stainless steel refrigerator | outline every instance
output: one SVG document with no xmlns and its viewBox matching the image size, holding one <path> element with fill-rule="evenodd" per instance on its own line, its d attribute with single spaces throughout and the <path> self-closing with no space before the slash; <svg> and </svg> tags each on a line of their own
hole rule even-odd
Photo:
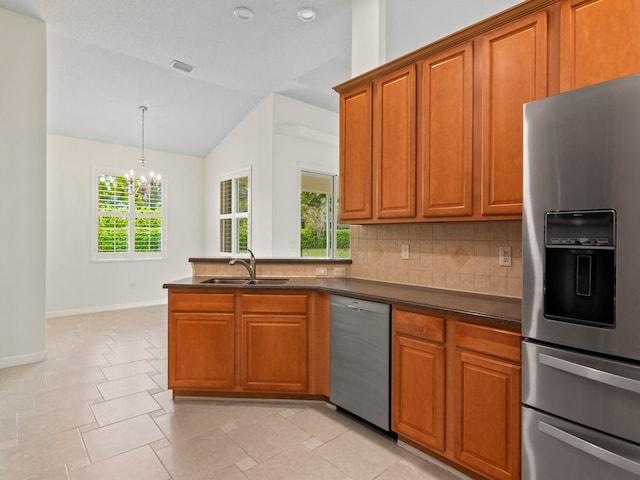
<svg viewBox="0 0 640 480">
<path fill-rule="evenodd" d="M 523 305 L 522 454 L 522 478 L 539 480 L 640 479 L 640 75 L 634 75 L 527 103 L 524 109 Z"/>
</svg>

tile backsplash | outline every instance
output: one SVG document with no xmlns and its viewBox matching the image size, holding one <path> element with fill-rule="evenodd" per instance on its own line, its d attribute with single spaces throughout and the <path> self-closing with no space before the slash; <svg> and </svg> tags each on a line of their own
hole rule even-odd
<svg viewBox="0 0 640 480">
<path fill-rule="evenodd" d="M 479 222 L 377 225 L 351 226 L 351 255 L 353 262 L 349 273 L 351 277 L 471 292 L 521 298 L 522 294 L 522 221 L 488 221 Z M 499 266 L 500 247 L 511 247 L 512 267 Z M 409 245 L 409 259 L 402 259 L 402 245 Z"/>
</svg>

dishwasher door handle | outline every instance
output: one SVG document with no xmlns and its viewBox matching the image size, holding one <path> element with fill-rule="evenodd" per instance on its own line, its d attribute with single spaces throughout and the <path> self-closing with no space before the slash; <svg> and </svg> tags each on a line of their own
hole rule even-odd
<svg viewBox="0 0 640 480">
<path fill-rule="evenodd" d="M 357 305 L 353 305 L 349 304 L 348 306 L 347 304 L 347 308 L 361 312 L 365 311 L 365 309 Z"/>
</svg>

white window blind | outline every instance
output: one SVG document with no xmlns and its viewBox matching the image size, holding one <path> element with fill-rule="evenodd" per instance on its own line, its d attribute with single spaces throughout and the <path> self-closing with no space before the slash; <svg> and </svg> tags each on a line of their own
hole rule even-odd
<svg viewBox="0 0 640 480">
<path fill-rule="evenodd" d="M 223 254 L 229 254 L 246 253 L 249 247 L 250 229 L 250 171 L 244 171 L 221 179 L 219 183 L 219 251 Z"/>
<path fill-rule="evenodd" d="M 94 260 L 120 260 L 164 258 L 166 256 L 165 235 L 164 203 L 166 187 L 166 177 L 162 184 L 147 188 L 146 194 L 141 192 L 139 179 L 135 183 L 135 193 L 131 195 L 126 183 L 126 177 L 104 170 L 94 169 L 94 211 L 92 256 Z"/>
</svg>

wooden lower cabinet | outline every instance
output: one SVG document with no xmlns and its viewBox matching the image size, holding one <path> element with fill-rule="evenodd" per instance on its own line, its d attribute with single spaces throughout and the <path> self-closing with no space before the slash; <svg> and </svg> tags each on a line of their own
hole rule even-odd
<svg viewBox="0 0 640 480">
<path fill-rule="evenodd" d="M 458 461 L 494 479 L 520 479 L 520 409 L 521 399 L 520 334 L 514 332 L 458 321 L 455 326 L 455 350 L 453 363 L 454 435 L 454 455 Z"/>
<path fill-rule="evenodd" d="M 409 437 L 421 445 L 443 451 L 445 446 L 445 348 L 443 343 L 444 319 L 427 316 L 401 310 L 395 310 L 393 316 L 392 373 L 392 430 L 399 434 Z"/>
<path fill-rule="evenodd" d="M 234 315 L 229 313 L 176 313 L 173 318 L 172 325 L 172 335 L 175 340 L 175 345 L 180 345 L 180 348 L 174 348 L 174 354 L 172 358 L 172 375 L 170 388 L 182 387 L 189 388 L 201 387 L 230 389 L 234 388 L 235 357 L 234 340 Z"/>
<path fill-rule="evenodd" d="M 520 383 L 520 366 L 485 355 L 467 352 L 456 352 L 456 361 L 455 368 L 459 377 L 453 386 L 456 398 L 455 455 L 459 461 L 496 479 L 510 479 L 519 478 L 519 447 L 520 417 L 519 413 Z"/>
<path fill-rule="evenodd" d="M 234 298 L 232 294 L 190 293 L 169 294 L 169 320 L 168 343 L 169 371 L 168 381 L 170 389 L 191 389 L 195 388 L 216 389 L 233 389 L 235 385 L 235 331 Z"/>
<path fill-rule="evenodd" d="M 392 406 L 392 427 L 400 439 L 451 464 L 474 477 L 504 480 L 520 479 L 520 334 L 514 331 L 472 323 L 453 317 L 394 308 Z"/>
<path fill-rule="evenodd" d="M 168 385 L 175 395 L 205 395 L 250 393 L 287 396 L 294 395 L 328 397 L 329 317 L 328 299 L 326 295 L 303 292 L 267 292 L 247 293 L 240 290 L 227 293 L 169 289 L 169 360 Z"/>
<path fill-rule="evenodd" d="M 247 294 L 242 296 L 242 386 L 244 390 L 303 392 L 307 390 L 308 367 L 307 314 L 307 295 L 257 294 Z"/>
</svg>

